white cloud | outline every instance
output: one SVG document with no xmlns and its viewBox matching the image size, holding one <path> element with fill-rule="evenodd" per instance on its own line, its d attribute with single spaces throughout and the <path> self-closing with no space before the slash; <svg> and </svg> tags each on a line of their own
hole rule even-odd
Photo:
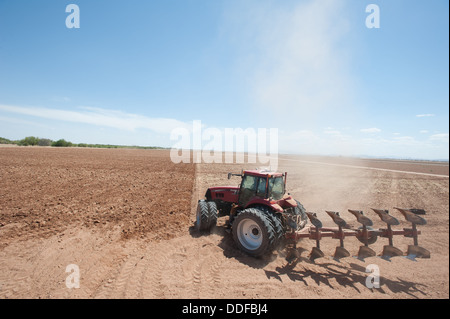
<svg viewBox="0 0 450 319">
<path fill-rule="evenodd" d="M 420 130 L 419 132 L 422 134 L 424 134 L 428 133 L 428 130 Z"/>
<path fill-rule="evenodd" d="M 394 141 L 403 142 L 412 143 L 410 142 L 415 142 L 415 139 L 413 137 L 409 136 L 401 136 L 399 137 L 394 137 L 393 139 Z"/>
<path fill-rule="evenodd" d="M 334 135 L 341 135 L 341 132 L 337 130 L 327 130 L 323 132 L 325 133 L 323 134 Z"/>
<path fill-rule="evenodd" d="M 60 121 L 89 124 L 97 126 L 110 127 L 122 130 L 133 131 L 137 129 L 148 129 L 157 133 L 170 133 L 172 129 L 181 127 L 188 129 L 192 127 L 186 123 L 174 119 L 162 118 L 152 118 L 141 115 L 133 114 L 115 110 L 87 107 L 80 107 L 75 111 L 35 107 L 28 107 L 4 105 L 0 105 L 0 111 L 2 111 Z"/>
<path fill-rule="evenodd" d="M 364 133 L 376 133 L 381 132 L 381 129 L 375 128 L 369 128 L 365 129 L 361 129 L 360 131 Z"/>
<path fill-rule="evenodd" d="M 419 114 L 417 115 L 415 116 L 420 118 L 421 117 L 432 117 L 436 115 L 434 114 Z"/>
<path fill-rule="evenodd" d="M 449 143 L 449 134 L 447 133 L 440 133 L 438 134 L 434 134 L 430 136 L 430 140 L 435 141 L 439 141 L 447 143 Z"/>
</svg>

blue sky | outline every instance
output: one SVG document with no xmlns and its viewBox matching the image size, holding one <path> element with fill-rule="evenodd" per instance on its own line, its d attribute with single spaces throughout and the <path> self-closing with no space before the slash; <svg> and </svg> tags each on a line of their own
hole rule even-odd
<svg viewBox="0 0 450 319">
<path fill-rule="evenodd" d="M 171 146 L 170 133 L 175 127 L 192 127 L 192 121 L 200 120 L 204 128 L 278 128 L 279 151 L 289 153 L 437 159 L 448 159 L 449 147 L 449 36 L 448 1 L 440 0 L 425 1 L 379 0 L 364 1 L 308 0 L 265 1 L 247 0 L 91 1 L 1 1 L 0 6 L 0 137 L 19 139 L 30 135 L 55 139 L 64 138 L 73 142 Z M 80 9 L 80 29 L 66 28 L 66 5 L 76 3 Z M 373 3 L 380 7 L 380 28 L 366 28 L 366 6 Z"/>
</svg>

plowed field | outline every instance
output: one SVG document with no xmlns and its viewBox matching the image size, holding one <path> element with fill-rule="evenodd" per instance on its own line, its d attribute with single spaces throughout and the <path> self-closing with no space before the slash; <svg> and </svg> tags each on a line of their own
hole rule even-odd
<svg viewBox="0 0 450 319">
<path fill-rule="evenodd" d="M 300 258 L 288 264 L 283 250 L 261 259 L 252 258 L 239 251 L 224 227 L 226 217 L 220 218 L 211 235 L 200 235 L 194 229 L 196 203 L 210 186 L 239 184 L 239 179 L 226 180 L 228 171 L 238 172 L 256 165 L 220 164 L 173 164 L 166 150 L 147 150 L 22 147 L 0 147 L 0 298 L 449 298 L 449 190 L 448 163 L 286 156 L 279 156 L 279 170 L 288 172 L 288 191 L 303 203 L 306 209 L 316 213 L 326 226 L 334 226 L 324 210 L 337 210 L 345 220 L 356 226 L 355 218 L 346 209 L 361 209 L 373 220 L 376 228 L 385 226 L 369 208 L 389 209 L 401 222 L 400 228 L 409 226 L 392 207 L 425 208 L 428 224 L 420 227 L 419 244 L 431 250 L 431 258 L 414 262 L 402 257 L 393 258 L 391 263 L 374 256 L 363 262 L 355 258 L 346 258 L 337 263 L 331 257 L 338 242 L 332 239 L 322 240 L 322 250 L 329 256 L 310 262 L 307 257 L 314 243 L 306 239 L 299 241 Z M 367 274 L 366 267 L 370 264 L 378 265 L 380 273 L 380 288 L 366 288 Z M 66 266 L 75 264 L 80 268 L 80 287 L 68 289 Z M 349 237 L 344 243 L 351 253 L 356 254 L 361 243 Z M 404 251 L 412 240 L 398 236 L 393 243 Z M 378 254 L 387 242 L 381 238 L 372 247 Z"/>
</svg>

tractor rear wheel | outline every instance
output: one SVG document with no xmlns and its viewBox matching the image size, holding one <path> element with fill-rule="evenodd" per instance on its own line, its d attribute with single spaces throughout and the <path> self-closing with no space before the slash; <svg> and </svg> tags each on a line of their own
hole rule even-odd
<svg viewBox="0 0 450 319">
<path fill-rule="evenodd" d="M 213 201 L 209 201 L 207 202 L 209 213 L 209 229 L 210 229 L 215 226 L 216 226 L 217 222 L 218 214 L 218 208 L 215 202 Z"/>
<path fill-rule="evenodd" d="M 297 230 L 303 229 L 306 225 L 308 220 L 304 206 L 297 200 L 296 199 L 297 206 L 295 209 L 295 214 L 301 216 L 301 220 L 300 229 Z"/>
<path fill-rule="evenodd" d="M 215 202 L 211 201 L 200 200 L 198 203 L 196 215 L 196 229 L 199 231 L 208 231 L 216 225 L 218 212 Z"/>
<path fill-rule="evenodd" d="M 269 207 L 265 206 L 256 206 L 254 207 L 264 213 L 265 216 L 267 216 L 270 223 L 274 231 L 275 237 L 273 244 L 273 248 L 276 249 L 280 249 L 284 245 L 284 241 L 285 230 L 283 226 L 282 222 L 279 216 L 272 210 Z"/>
<path fill-rule="evenodd" d="M 256 257 L 261 256 L 271 251 L 272 251 L 276 236 L 275 231 L 273 227 L 269 216 L 257 208 L 248 208 L 239 213 L 233 222 L 232 231 L 233 239 L 241 250 L 250 255 Z"/>
</svg>

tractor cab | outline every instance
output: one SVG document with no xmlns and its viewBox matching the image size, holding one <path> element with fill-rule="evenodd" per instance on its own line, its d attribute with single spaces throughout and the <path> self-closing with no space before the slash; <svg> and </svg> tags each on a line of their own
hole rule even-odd
<svg viewBox="0 0 450 319">
<path fill-rule="evenodd" d="M 246 207 L 250 201 L 256 199 L 273 201 L 277 201 L 282 199 L 285 193 L 285 175 L 281 173 L 276 173 L 265 171 L 249 170 L 251 171 L 244 171 L 242 175 L 241 173 L 242 179 L 239 189 L 238 205 L 242 207 Z"/>
</svg>

